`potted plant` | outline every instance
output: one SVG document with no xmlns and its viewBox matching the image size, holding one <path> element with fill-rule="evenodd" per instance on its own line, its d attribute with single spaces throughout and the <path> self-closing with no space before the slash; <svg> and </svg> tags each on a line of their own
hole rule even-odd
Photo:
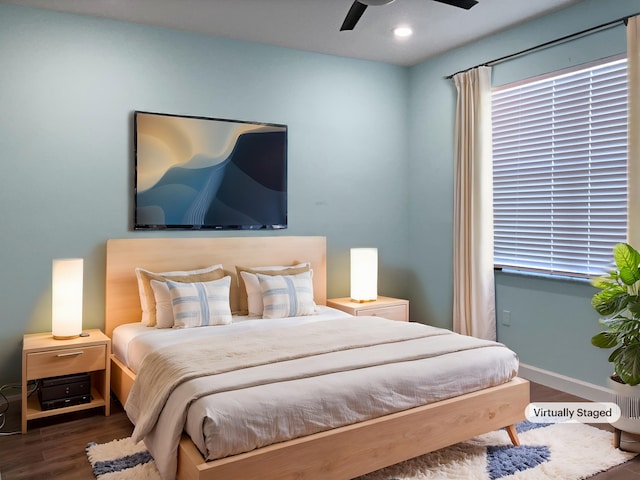
<svg viewBox="0 0 640 480">
<path fill-rule="evenodd" d="M 603 330 L 592 337 L 591 343 L 599 348 L 614 349 L 608 359 L 613 364 L 614 373 L 609 380 L 609 384 L 616 394 L 616 402 L 621 409 L 622 415 L 620 420 L 612 423 L 616 429 L 640 435 L 640 253 L 626 243 L 619 243 L 613 248 L 613 253 L 616 269 L 605 275 L 595 278 L 591 284 L 600 290 L 592 298 L 592 306 L 602 317 L 598 322 L 604 326 Z"/>
</svg>

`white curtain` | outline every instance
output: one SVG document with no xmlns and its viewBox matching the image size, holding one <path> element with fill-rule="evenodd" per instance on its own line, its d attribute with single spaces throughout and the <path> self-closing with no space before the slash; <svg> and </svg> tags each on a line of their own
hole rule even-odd
<svg viewBox="0 0 640 480">
<path fill-rule="evenodd" d="M 640 20 L 638 16 L 628 19 L 627 28 L 628 83 L 628 238 L 628 242 L 636 248 L 640 248 Z"/>
<path fill-rule="evenodd" d="M 493 264 L 492 138 L 491 117 L 491 67 L 479 67 L 453 76 L 458 93 L 456 112 L 455 146 L 454 229 L 453 275 L 454 279 L 453 304 L 453 327 L 456 332 L 481 338 L 496 340 L 495 291 Z"/>
</svg>

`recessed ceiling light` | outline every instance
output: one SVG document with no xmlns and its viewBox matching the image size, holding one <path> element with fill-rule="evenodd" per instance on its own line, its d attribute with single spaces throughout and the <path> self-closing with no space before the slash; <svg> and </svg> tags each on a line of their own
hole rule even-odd
<svg viewBox="0 0 640 480">
<path fill-rule="evenodd" d="M 413 34 L 413 30 L 408 26 L 398 26 L 400 27 L 396 27 L 393 31 L 395 36 L 403 38 L 411 36 Z"/>
</svg>

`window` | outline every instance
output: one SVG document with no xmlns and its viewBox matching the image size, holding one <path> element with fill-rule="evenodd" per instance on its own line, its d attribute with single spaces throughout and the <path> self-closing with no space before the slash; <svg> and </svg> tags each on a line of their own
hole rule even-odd
<svg viewBox="0 0 640 480">
<path fill-rule="evenodd" d="M 494 89 L 492 94 L 494 199 L 494 264 L 498 267 L 574 276 L 594 276 L 610 268 L 612 247 L 617 243 L 626 241 L 627 223 L 627 93 L 626 58 L 570 71 Z"/>
</svg>

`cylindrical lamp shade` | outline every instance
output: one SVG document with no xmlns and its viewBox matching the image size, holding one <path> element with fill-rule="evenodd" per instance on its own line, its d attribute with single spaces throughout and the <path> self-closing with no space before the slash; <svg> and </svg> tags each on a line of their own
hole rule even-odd
<svg viewBox="0 0 640 480">
<path fill-rule="evenodd" d="M 377 248 L 352 248 L 350 252 L 351 266 L 351 280 L 350 284 L 351 292 L 351 300 L 358 302 L 373 301 L 377 299 L 378 263 L 378 252 Z"/>
<path fill-rule="evenodd" d="M 82 332 L 83 288 L 83 259 L 53 259 L 52 292 L 52 329 L 53 337 L 57 339 L 67 339 L 79 336 Z"/>
</svg>

